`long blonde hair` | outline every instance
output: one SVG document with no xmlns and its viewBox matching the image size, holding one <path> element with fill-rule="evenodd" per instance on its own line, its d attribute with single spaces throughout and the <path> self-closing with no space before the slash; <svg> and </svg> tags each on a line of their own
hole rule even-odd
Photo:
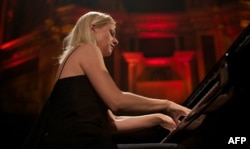
<svg viewBox="0 0 250 149">
<path fill-rule="evenodd" d="M 59 63 L 63 63 L 62 62 L 71 50 L 85 43 L 86 44 L 96 44 L 96 41 L 90 29 L 91 25 L 93 25 L 98 28 L 101 27 L 102 27 L 108 24 L 116 24 L 116 23 L 112 17 L 108 14 L 100 12 L 92 11 L 89 12 L 85 14 L 80 17 L 71 31 L 64 39 L 63 42 L 63 47 L 64 51 L 62 55 L 59 58 Z"/>
</svg>

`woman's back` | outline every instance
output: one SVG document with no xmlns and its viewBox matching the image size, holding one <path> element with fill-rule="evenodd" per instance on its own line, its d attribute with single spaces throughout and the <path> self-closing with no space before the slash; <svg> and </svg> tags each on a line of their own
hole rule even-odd
<svg viewBox="0 0 250 149">
<path fill-rule="evenodd" d="M 80 57 L 77 52 L 78 48 L 74 48 L 67 56 L 64 61 L 59 67 L 55 85 L 40 115 L 38 125 L 33 129 L 34 135 L 41 134 L 37 136 L 33 136 L 32 140 L 36 138 L 35 145 L 39 146 L 42 148 L 77 148 L 81 147 L 88 148 L 115 148 L 111 139 L 111 135 L 108 127 L 107 108 L 95 90 L 88 78 L 81 69 L 78 61 Z"/>
<path fill-rule="evenodd" d="M 44 142 L 49 145 L 54 144 L 60 145 L 60 147 L 64 147 L 70 145 L 71 148 L 78 145 L 82 147 L 89 148 L 93 145 L 103 147 L 111 147 L 112 145 L 111 137 L 109 132 L 107 114 L 107 109 L 105 105 L 102 101 L 97 94 L 86 76 L 82 75 L 60 79 L 57 81 L 49 99 L 50 101 L 50 105 L 48 119 L 48 128 Z"/>
</svg>

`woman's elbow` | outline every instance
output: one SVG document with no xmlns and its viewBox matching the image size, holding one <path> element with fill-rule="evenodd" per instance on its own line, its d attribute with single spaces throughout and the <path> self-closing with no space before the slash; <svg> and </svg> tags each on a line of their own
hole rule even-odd
<svg viewBox="0 0 250 149">
<path fill-rule="evenodd" d="M 112 104 L 109 106 L 109 107 L 111 111 L 115 114 L 119 114 L 122 113 L 122 112 L 124 108 L 121 103 L 117 102 Z"/>
<path fill-rule="evenodd" d="M 120 94 L 120 95 L 114 96 L 113 97 L 108 104 L 109 109 L 115 114 L 122 113 L 120 112 L 124 111 L 125 108 L 126 110 L 126 101 L 125 103 L 122 97 L 124 95 Z"/>
</svg>

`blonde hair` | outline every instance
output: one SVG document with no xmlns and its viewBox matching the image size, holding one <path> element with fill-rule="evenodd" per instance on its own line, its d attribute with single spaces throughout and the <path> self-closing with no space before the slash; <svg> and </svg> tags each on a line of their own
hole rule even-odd
<svg viewBox="0 0 250 149">
<path fill-rule="evenodd" d="M 93 25 L 98 28 L 100 28 L 108 24 L 116 24 L 116 23 L 112 17 L 108 14 L 100 12 L 92 11 L 90 11 L 79 18 L 75 25 L 69 34 L 64 38 L 63 43 L 63 47 L 64 51 L 62 55 L 59 58 L 59 63 L 63 63 L 62 62 L 71 50 L 85 43 L 86 44 L 96 44 L 96 41 L 91 31 L 91 26 Z"/>
</svg>

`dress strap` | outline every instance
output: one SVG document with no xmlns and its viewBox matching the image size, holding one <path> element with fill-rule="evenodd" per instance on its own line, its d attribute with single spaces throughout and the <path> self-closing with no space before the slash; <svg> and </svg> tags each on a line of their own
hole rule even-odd
<svg viewBox="0 0 250 149">
<path fill-rule="evenodd" d="M 57 72 L 55 81 L 57 81 L 60 77 L 62 72 L 65 65 L 65 64 L 74 51 L 77 51 L 75 50 L 79 47 L 76 47 L 70 51 L 67 55 L 62 63 L 62 64 L 59 65 Z"/>
</svg>

